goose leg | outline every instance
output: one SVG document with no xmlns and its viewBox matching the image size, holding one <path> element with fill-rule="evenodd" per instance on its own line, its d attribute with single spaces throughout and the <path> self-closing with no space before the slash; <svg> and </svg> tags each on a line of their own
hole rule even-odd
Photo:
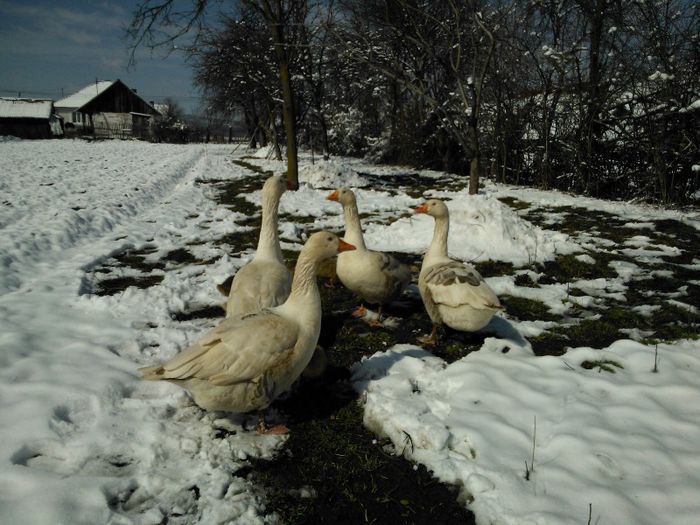
<svg viewBox="0 0 700 525">
<path fill-rule="evenodd" d="M 438 343 L 438 337 L 437 332 L 438 326 L 435 324 L 433 324 L 432 330 L 429 336 L 428 335 L 418 336 L 418 341 L 426 345 L 432 346 L 436 346 Z"/>
<path fill-rule="evenodd" d="M 383 327 L 384 325 L 382 321 L 382 306 L 380 303 L 378 310 L 378 314 L 376 319 L 374 319 L 367 321 L 370 326 L 377 327 Z"/>
<path fill-rule="evenodd" d="M 289 432 L 289 430 L 287 426 L 283 424 L 279 424 L 269 428 L 267 428 L 265 421 L 264 414 L 261 410 L 258 413 L 258 423 L 256 429 L 258 434 L 265 435 L 278 435 L 285 434 Z"/>
<path fill-rule="evenodd" d="M 358 308 L 351 312 L 351 316 L 356 318 L 360 318 L 364 317 L 367 313 L 367 309 L 366 308 L 362 303 Z"/>
</svg>

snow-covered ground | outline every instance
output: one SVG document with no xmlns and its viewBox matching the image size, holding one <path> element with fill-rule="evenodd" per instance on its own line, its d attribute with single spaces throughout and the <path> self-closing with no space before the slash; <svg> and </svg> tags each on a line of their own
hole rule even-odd
<svg viewBox="0 0 700 525">
<path fill-rule="evenodd" d="M 225 523 L 261 523 L 277 521 L 248 479 L 236 475 L 250 457 L 271 457 L 285 438 L 255 435 L 245 417 L 203 413 L 174 385 L 139 382 L 136 368 L 173 356 L 213 324 L 212 320 L 176 321 L 171 314 L 223 301 L 215 286 L 243 263 L 214 241 L 243 227 L 235 222 L 242 218 L 206 197 L 213 185 L 195 181 L 244 178 L 251 172 L 229 161 L 249 151 L 216 145 L 162 145 L 113 141 L 94 143 L 67 141 L 0 141 L 0 516 L 0 523 Z M 462 498 L 481 523 L 524 524 L 587 523 L 608 524 L 696 523 L 700 512 L 700 342 L 691 339 L 649 346 L 639 338 L 618 340 L 605 349 L 574 348 L 562 356 L 535 357 L 527 338 L 541 334 L 553 322 L 513 320 L 502 314 L 490 324 L 482 349 L 450 364 L 415 345 L 399 345 L 365 359 L 354 368 L 355 388 L 362 393 L 367 427 L 393 440 L 396 450 L 425 465 L 440 479 L 460 486 Z M 612 297 L 622 301 L 629 281 L 651 277 L 649 264 L 683 250 L 651 240 L 655 221 L 674 219 L 698 229 L 700 218 L 695 214 L 490 184 L 475 198 L 460 187 L 440 188 L 441 173 L 422 172 L 436 184 L 427 194 L 448 200 L 451 211 L 450 251 L 468 261 L 499 260 L 522 266 L 568 254 L 591 259 L 585 250 L 607 245 L 594 231 L 570 235 L 534 225 L 497 199 L 510 196 L 542 208 L 552 222 L 559 220 L 551 206 L 574 206 L 616 214 L 640 231 L 611 264 L 618 278 L 579 280 L 575 297 L 562 282 L 534 287 L 517 286 L 512 275 L 488 278 L 497 293 L 540 300 L 556 314 Z M 356 160 L 340 159 L 313 164 L 302 160 L 302 189 L 284 194 L 280 208 L 288 222 L 280 225 L 285 248 L 298 248 L 306 231 L 343 227 L 339 207 L 323 198 L 340 183 L 357 187 L 360 211 L 383 220 L 366 221 L 366 243 L 372 248 L 419 254 L 431 241 L 432 218 L 409 214 L 422 201 L 405 193 L 371 186 L 371 176 L 401 174 L 402 168 L 375 167 Z M 95 295 L 96 275 L 108 258 L 129 248 L 147 248 L 149 262 L 163 261 L 168 252 L 186 246 L 200 263 L 165 262 L 150 272 L 163 280 L 147 289 L 131 287 L 116 295 Z M 586 361 L 614 361 L 615 373 L 580 367 Z M 283 164 L 260 156 L 254 162 L 279 173 Z M 669 304 L 690 308 L 681 291 L 668 297 Z M 700 263 L 697 256 L 684 264 L 696 270 Z M 657 349 L 658 372 L 652 372 Z M 248 199 L 259 203 L 257 190 Z"/>
</svg>

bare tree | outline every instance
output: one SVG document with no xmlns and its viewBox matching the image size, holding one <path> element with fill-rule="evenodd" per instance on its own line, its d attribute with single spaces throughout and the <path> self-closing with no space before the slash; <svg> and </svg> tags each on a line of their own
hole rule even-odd
<svg viewBox="0 0 700 525">
<path fill-rule="evenodd" d="M 271 36 L 264 22 L 256 12 L 243 7 L 238 16 L 225 18 L 222 29 L 207 32 L 198 45 L 193 57 L 196 83 L 201 86 L 211 105 L 221 111 L 232 114 L 241 108 L 246 123 L 251 147 L 265 146 L 270 142 L 277 144 L 276 115 L 282 110 L 278 102 L 281 98 L 272 46 Z"/>
<path fill-rule="evenodd" d="M 453 0 L 436 3 L 418 2 L 414 0 L 387 0 L 376 2 L 346 2 L 344 6 L 354 14 L 353 20 L 361 22 L 353 27 L 349 27 L 335 39 L 339 45 L 345 45 L 353 58 L 391 79 L 427 106 L 428 110 L 436 115 L 440 126 L 458 143 L 470 160 L 469 177 L 469 194 L 477 193 L 481 168 L 479 116 L 482 108 L 484 81 L 490 65 L 495 43 L 493 34 L 475 0 L 466 4 Z M 397 53 L 396 42 L 403 49 Z"/>
<path fill-rule="evenodd" d="M 207 0 L 193 0 L 181 9 L 175 0 L 144 0 L 137 7 L 127 32 L 132 41 L 132 57 L 137 46 L 144 45 L 152 48 L 172 46 L 175 41 L 192 30 L 195 34 L 195 44 L 202 34 L 204 15 L 207 7 L 211 2 Z M 279 70 L 279 78 L 283 101 L 283 117 L 287 146 L 287 178 L 293 188 L 298 188 L 298 173 L 295 106 L 289 69 L 288 50 L 285 40 L 285 29 L 288 15 L 306 0 L 239 0 L 239 5 L 244 5 L 259 12 L 267 24 L 271 34 Z"/>
</svg>

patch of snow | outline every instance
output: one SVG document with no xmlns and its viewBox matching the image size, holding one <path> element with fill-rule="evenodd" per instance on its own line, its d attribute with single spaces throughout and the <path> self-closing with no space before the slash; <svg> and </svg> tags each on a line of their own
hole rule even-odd
<svg viewBox="0 0 700 525">
<path fill-rule="evenodd" d="M 510 262 L 518 266 L 530 263 L 551 260 L 558 254 L 581 251 L 579 246 L 572 242 L 566 234 L 542 229 L 521 218 L 516 212 L 493 196 L 489 195 L 470 196 L 465 192 L 430 192 L 432 196 L 445 199 L 450 211 L 449 251 L 452 256 L 462 260 L 472 262 L 490 259 Z M 432 240 L 435 220 L 426 215 L 419 214 L 409 218 L 397 220 L 388 226 L 383 225 L 369 226 L 365 229 L 365 238 L 391 251 L 424 252 Z"/>
<path fill-rule="evenodd" d="M 664 73 L 660 71 L 657 70 L 647 78 L 652 81 L 664 81 L 673 80 L 675 77 L 675 75 L 671 74 Z"/>
<path fill-rule="evenodd" d="M 587 264 L 593 265 L 597 262 L 594 258 L 587 254 L 582 254 L 575 256 L 576 259 Z"/>
<path fill-rule="evenodd" d="M 337 189 L 335 188 L 346 187 L 354 188 L 361 187 L 366 187 L 369 183 L 366 179 L 362 177 L 350 166 L 344 163 L 333 160 L 318 160 L 313 164 L 305 164 L 300 167 L 299 172 L 299 178 L 300 182 L 304 182 L 314 188 Z"/>
<path fill-rule="evenodd" d="M 88 143 L 81 141 L 13 141 L 0 144 L 3 167 L 3 198 L 12 205 L 0 207 L 3 235 L 0 244 L 0 330 L 3 342 L 0 366 L 0 523 L 158 523 L 176 518 L 189 523 L 265 523 L 276 517 L 265 516 L 264 505 L 248 480 L 234 476 L 250 457 L 270 457 L 284 438 L 259 436 L 249 429 L 256 422 L 201 412 L 175 385 L 140 382 L 135 369 L 175 354 L 211 326 L 211 321 L 174 322 L 170 314 L 194 304 L 215 304 L 223 301 L 214 285 L 235 269 L 235 261 L 225 256 L 208 266 L 189 265 L 164 272 L 162 284 L 143 290 L 131 287 L 116 295 L 100 297 L 91 294 L 91 272 L 110 255 L 130 246 L 154 245 L 161 253 L 191 241 L 212 240 L 235 228 L 227 211 L 216 207 L 195 181 L 208 173 L 234 178 L 242 175 L 226 161 L 230 148 L 197 145 L 175 146 L 115 141 Z"/>
<path fill-rule="evenodd" d="M 22 118 L 45 119 L 49 119 L 52 113 L 53 105 L 51 100 L 42 100 L 15 98 L 0 97 L 0 117 L 7 118 Z"/>
<path fill-rule="evenodd" d="M 80 108 L 111 87 L 116 81 L 102 80 L 104 81 L 97 81 L 66 97 L 56 102 L 54 107 L 61 108 Z"/>
<path fill-rule="evenodd" d="M 700 440 L 700 343 L 691 341 L 659 346 L 659 373 L 653 373 L 654 348 L 629 340 L 620 340 L 604 350 L 577 348 L 560 357 L 535 357 L 526 353 L 501 352 L 510 342 L 488 338 L 481 350 L 449 365 L 421 348 L 400 344 L 364 360 L 354 371 L 353 382 L 365 401 L 365 424 L 374 431 L 391 439 L 398 452 L 424 465 L 441 480 L 461 487 L 461 496 L 477 515 L 477 522 L 511 524 L 533 523 L 558 525 L 584 523 L 591 504 L 593 523 L 694 523 L 700 510 L 696 492 L 700 482 L 700 461 L 695 444 Z M 613 373 L 580 367 L 584 361 L 610 360 L 620 365 Z"/>
<path fill-rule="evenodd" d="M 620 261 L 617 260 L 609 262 L 609 266 L 611 267 L 616 271 L 621 279 L 626 282 L 630 280 L 633 276 L 637 275 L 641 272 L 641 268 L 637 265 L 628 261 Z"/>
<path fill-rule="evenodd" d="M 652 222 L 628 222 L 623 225 L 623 227 L 634 229 L 654 229 L 654 223 Z"/>
</svg>

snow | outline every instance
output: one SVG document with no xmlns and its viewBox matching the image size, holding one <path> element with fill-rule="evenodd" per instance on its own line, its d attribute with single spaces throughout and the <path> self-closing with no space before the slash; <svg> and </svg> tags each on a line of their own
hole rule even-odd
<svg viewBox="0 0 700 525">
<path fill-rule="evenodd" d="M 207 196 L 213 189 L 199 180 L 236 179 L 250 173 L 229 161 L 248 152 L 217 145 L 158 145 L 138 142 L 29 141 L 0 139 L 2 169 L 0 219 L 0 469 L 0 523 L 272 523 L 278 518 L 267 514 L 259 488 L 235 473 L 255 457 L 270 457 L 284 445 L 284 437 L 256 435 L 247 416 L 204 413 L 175 385 L 139 382 L 136 368 L 172 357 L 214 324 L 211 320 L 174 321 L 171 313 L 223 301 L 214 285 L 230 275 L 251 252 L 233 258 L 213 241 L 240 228 L 241 215 L 218 206 Z M 461 501 L 476 513 L 477 523 L 555 525 L 587 522 L 603 524 L 697 523 L 700 505 L 700 342 L 686 340 L 655 346 L 634 341 L 645 334 L 635 332 L 603 349 L 573 348 L 562 356 L 535 357 L 527 340 L 557 323 L 540 321 L 517 322 L 500 315 L 486 328 L 490 333 L 479 350 L 450 364 L 415 345 L 397 345 L 355 364 L 353 380 L 364 404 L 366 426 L 393 441 L 396 452 L 425 465 L 442 481 L 460 486 Z M 499 260 L 522 266 L 573 253 L 581 263 L 596 263 L 585 249 L 605 245 L 593 230 L 572 236 L 535 226 L 498 199 L 513 196 L 559 221 L 557 206 L 574 206 L 613 213 L 639 232 L 622 249 L 628 259 L 609 262 L 617 277 L 572 282 L 585 296 L 570 296 L 566 283 L 543 284 L 538 288 L 516 286 L 512 275 L 486 278 L 496 292 L 543 301 L 554 314 L 609 298 L 623 299 L 628 281 L 655 276 L 645 265 L 680 251 L 651 240 L 655 220 L 674 219 L 699 228 L 699 214 L 486 183 L 482 192 L 470 198 L 464 190 L 429 190 L 425 196 L 445 199 L 451 211 L 450 252 L 466 261 Z M 364 173 L 394 172 L 345 158 L 312 163 L 305 156 L 300 164 L 301 188 L 282 197 L 281 213 L 312 219 L 280 224 L 284 248 L 298 249 L 308 233 L 323 228 L 343 229 L 341 208 L 325 199 L 335 185 L 355 186 L 370 248 L 420 254 L 432 238 L 432 219 L 411 212 L 423 200 L 398 191 L 372 187 Z M 205 263 L 169 264 L 156 272 L 164 279 L 146 290 L 133 287 L 110 297 L 94 295 L 95 273 L 110 256 L 129 248 L 152 247 L 148 259 L 155 262 L 171 249 L 186 246 Z M 285 166 L 260 152 L 254 163 L 279 173 Z M 580 366 L 586 361 L 607 361 L 615 373 Z M 634 307 L 641 315 L 655 315 L 657 304 Z M 689 309 L 680 289 L 670 304 Z M 439 186 L 440 173 L 425 171 L 420 176 L 434 178 Z M 259 189 L 246 197 L 259 203 Z M 521 270 L 537 281 L 537 272 Z"/>
<path fill-rule="evenodd" d="M 178 388 L 137 381 L 136 367 L 154 361 L 154 343 L 162 345 L 160 356 L 173 355 L 208 327 L 199 323 L 174 323 L 168 313 L 192 302 L 214 303 L 221 299 L 212 284 L 233 269 L 227 257 L 210 267 L 192 266 L 168 272 L 160 286 L 146 290 L 130 289 L 114 297 L 98 297 L 90 294 L 89 272 L 115 251 L 149 242 L 164 252 L 189 239 L 220 235 L 234 227 L 223 210 L 217 210 L 193 180 L 224 172 L 237 176 L 223 159 L 230 148 L 154 145 L 137 142 L 88 142 L 66 141 L 17 141 L 2 143 L 4 205 L 0 210 L 3 235 L 0 247 L 0 301 L 2 344 L 0 379 L 1 418 L 0 437 L 0 523 L 160 523 L 174 508 L 205 523 L 220 522 L 263 523 L 262 506 L 247 480 L 233 476 L 249 456 L 268 457 L 279 444 L 280 438 L 262 438 L 243 430 L 244 420 L 200 412 Z M 223 439 L 215 437 L 222 427 L 234 433 Z M 191 487 L 200 487 L 196 502 Z"/>
<path fill-rule="evenodd" d="M 670 74 L 664 73 L 658 70 L 657 70 L 647 78 L 652 81 L 665 81 L 672 80 L 676 77 L 672 74 Z"/>
<path fill-rule="evenodd" d="M 441 191 L 429 191 L 426 196 L 447 200 L 450 211 L 450 233 L 448 248 L 451 256 L 470 262 L 492 259 L 520 265 L 554 259 L 555 253 L 572 253 L 581 249 L 571 242 L 566 234 L 543 230 L 520 218 L 515 211 L 498 201 L 491 192 L 468 198 L 467 190 L 457 192 Z M 375 224 L 365 227 L 365 238 L 372 246 L 380 246 L 385 250 L 421 253 L 429 246 L 435 222 L 425 214 L 407 219 L 401 219 L 388 226 Z M 416 206 L 423 201 L 415 200 Z"/>
<path fill-rule="evenodd" d="M 53 108 L 51 100 L 42 100 L 11 98 L 0 98 L 0 118 L 24 118 L 49 119 Z"/>
<path fill-rule="evenodd" d="M 679 109 L 679 113 L 684 113 L 689 111 L 693 111 L 699 109 L 700 109 L 700 99 L 693 101 L 689 106 Z"/>
<path fill-rule="evenodd" d="M 403 445 L 404 455 L 429 466 L 440 480 L 460 486 L 463 497 L 477 515 L 477 523 L 520 524 L 541 523 L 564 524 L 584 523 L 591 503 L 593 523 L 697 523 L 697 497 L 700 486 L 700 459 L 697 448 L 700 393 L 700 348 L 696 342 L 659 346 L 659 373 L 653 373 L 654 348 L 622 339 L 603 351 L 581 348 L 569 351 L 564 357 L 534 357 L 514 341 L 487 339 L 482 349 L 450 365 L 415 346 L 398 346 L 367 359 L 354 371 L 358 389 L 366 395 L 365 425 Z M 584 360 L 610 360 L 620 364 L 613 374 L 579 367 Z M 526 461 L 531 472 L 526 480 Z"/>
<path fill-rule="evenodd" d="M 345 185 L 355 187 L 364 187 L 368 185 L 368 181 L 359 175 L 350 167 L 346 164 L 337 162 L 333 160 L 323 160 L 312 164 L 301 165 L 299 172 L 299 177 L 300 181 L 305 182 L 314 187 L 319 188 L 336 188 Z"/>
<path fill-rule="evenodd" d="M 75 93 L 56 102 L 54 107 L 61 108 L 74 108 L 78 109 L 85 105 L 100 94 L 112 86 L 117 81 L 102 80 L 104 81 L 97 81 L 93 84 L 90 84 L 84 88 Z"/>
</svg>

